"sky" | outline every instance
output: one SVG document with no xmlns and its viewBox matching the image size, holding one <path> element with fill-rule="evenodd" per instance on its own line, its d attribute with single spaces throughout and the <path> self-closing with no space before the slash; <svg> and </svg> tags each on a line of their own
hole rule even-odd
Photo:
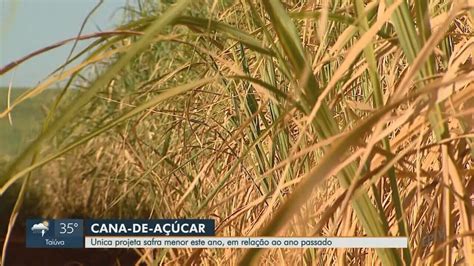
<svg viewBox="0 0 474 266">
<path fill-rule="evenodd" d="M 95 0 L 0 0 L 0 68 L 34 51 L 62 40 L 77 36 L 82 23 L 88 14 L 99 1 Z M 13 87 L 31 87 L 37 84 L 60 65 L 65 62 L 72 46 L 72 44 L 66 45 L 38 56 L 20 65 L 10 72 L 0 76 L 0 87 L 7 86 L 12 81 Z M 83 34 L 109 30 L 120 23 L 122 14 L 120 8 L 126 4 L 128 0 L 104 0 L 104 2 L 88 21 L 84 29 Z M 77 46 L 76 51 L 90 43 L 83 41 Z"/>
</svg>

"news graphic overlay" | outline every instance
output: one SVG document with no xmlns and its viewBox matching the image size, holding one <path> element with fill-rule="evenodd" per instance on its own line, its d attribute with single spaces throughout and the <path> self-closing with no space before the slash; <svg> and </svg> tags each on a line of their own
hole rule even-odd
<svg viewBox="0 0 474 266">
<path fill-rule="evenodd" d="M 170 237 L 194 237 L 215 236 L 215 224 L 214 220 L 206 219 L 187 219 L 183 220 L 165 219 L 161 220 L 119 220 L 115 221 L 105 220 L 92 220 L 86 221 L 85 244 L 85 248 L 106 248 L 104 247 L 121 248 L 150 247 L 151 248 L 158 246 L 162 243 L 159 239 L 167 239 Z"/>
<path fill-rule="evenodd" d="M 235 237 L 215 236 L 215 221 L 211 219 L 156 219 L 152 220 L 138 219 L 121 220 L 117 219 L 93 219 L 89 220 L 73 219 L 50 220 L 46 219 L 29 219 L 26 226 L 27 234 L 27 248 L 34 248 L 408 248 L 408 237 Z"/>
<path fill-rule="evenodd" d="M 84 246 L 83 225 L 83 220 L 79 219 L 62 219 L 58 220 L 36 219 L 28 219 L 26 227 L 26 247 L 31 248 L 81 248 Z"/>
</svg>

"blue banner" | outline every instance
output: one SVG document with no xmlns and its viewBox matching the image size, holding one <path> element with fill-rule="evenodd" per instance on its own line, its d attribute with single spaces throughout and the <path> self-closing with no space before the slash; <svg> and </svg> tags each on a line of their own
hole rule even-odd
<svg viewBox="0 0 474 266">
<path fill-rule="evenodd" d="M 208 219 L 168 219 L 148 220 L 144 219 L 122 220 L 99 219 L 97 220 L 85 220 L 85 235 L 88 236 L 215 236 L 215 224 L 214 220 Z"/>
<path fill-rule="evenodd" d="M 158 219 L 154 220 L 140 219 L 129 219 L 125 220 L 115 219 L 94 219 L 90 220 L 74 219 L 60 219 L 56 220 L 40 219 L 28 219 L 26 227 L 26 246 L 29 248 L 84 248 L 84 236 L 165 236 L 215 236 L 215 221 L 210 219 Z"/>
</svg>

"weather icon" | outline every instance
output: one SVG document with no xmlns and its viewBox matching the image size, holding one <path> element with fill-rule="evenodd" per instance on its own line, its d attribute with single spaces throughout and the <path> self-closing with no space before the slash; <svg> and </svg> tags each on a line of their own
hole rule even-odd
<svg viewBox="0 0 474 266">
<path fill-rule="evenodd" d="M 49 222 L 47 221 L 43 221 L 42 223 L 34 224 L 31 228 L 31 229 L 34 234 L 39 234 L 40 232 L 42 237 L 43 237 L 45 233 L 45 232 L 49 230 Z"/>
</svg>

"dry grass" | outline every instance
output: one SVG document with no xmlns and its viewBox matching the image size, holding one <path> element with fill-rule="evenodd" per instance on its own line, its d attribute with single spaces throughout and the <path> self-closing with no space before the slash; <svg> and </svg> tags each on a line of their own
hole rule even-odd
<svg viewBox="0 0 474 266">
<path fill-rule="evenodd" d="M 79 88 L 81 93 L 74 100 L 59 98 L 36 141 L 15 160 L 0 179 L 1 194 L 14 182 L 25 182 L 14 215 L 18 212 L 26 189 L 36 190 L 43 194 L 41 205 L 46 217 L 207 217 L 216 219 L 218 234 L 224 236 L 278 235 L 293 236 L 322 236 L 407 235 L 411 241 L 407 250 L 370 249 L 286 250 L 137 250 L 143 262 L 150 264 L 201 263 L 207 265 L 258 262 L 265 264 L 354 264 L 358 265 L 441 264 L 446 265 L 474 263 L 472 244 L 472 204 L 469 198 L 474 192 L 472 151 L 474 106 L 473 22 L 468 1 L 377 1 L 308 1 L 242 1 L 214 1 L 155 5 L 150 1 L 143 1 L 138 10 L 130 11 L 130 21 L 113 32 L 97 35 L 97 41 L 85 50 L 91 55 L 77 67 L 71 67 L 53 76 L 11 105 L 12 109 L 61 79 L 71 80 L 64 89 Z M 79 74 L 93 66 L 100 72 L 96 77 L 85 79 Z M 6 119 L 10 110 L 0 110 L 0 119 Z M 29 181 L 25 177 L 38 169 Z"/>
</svg>

